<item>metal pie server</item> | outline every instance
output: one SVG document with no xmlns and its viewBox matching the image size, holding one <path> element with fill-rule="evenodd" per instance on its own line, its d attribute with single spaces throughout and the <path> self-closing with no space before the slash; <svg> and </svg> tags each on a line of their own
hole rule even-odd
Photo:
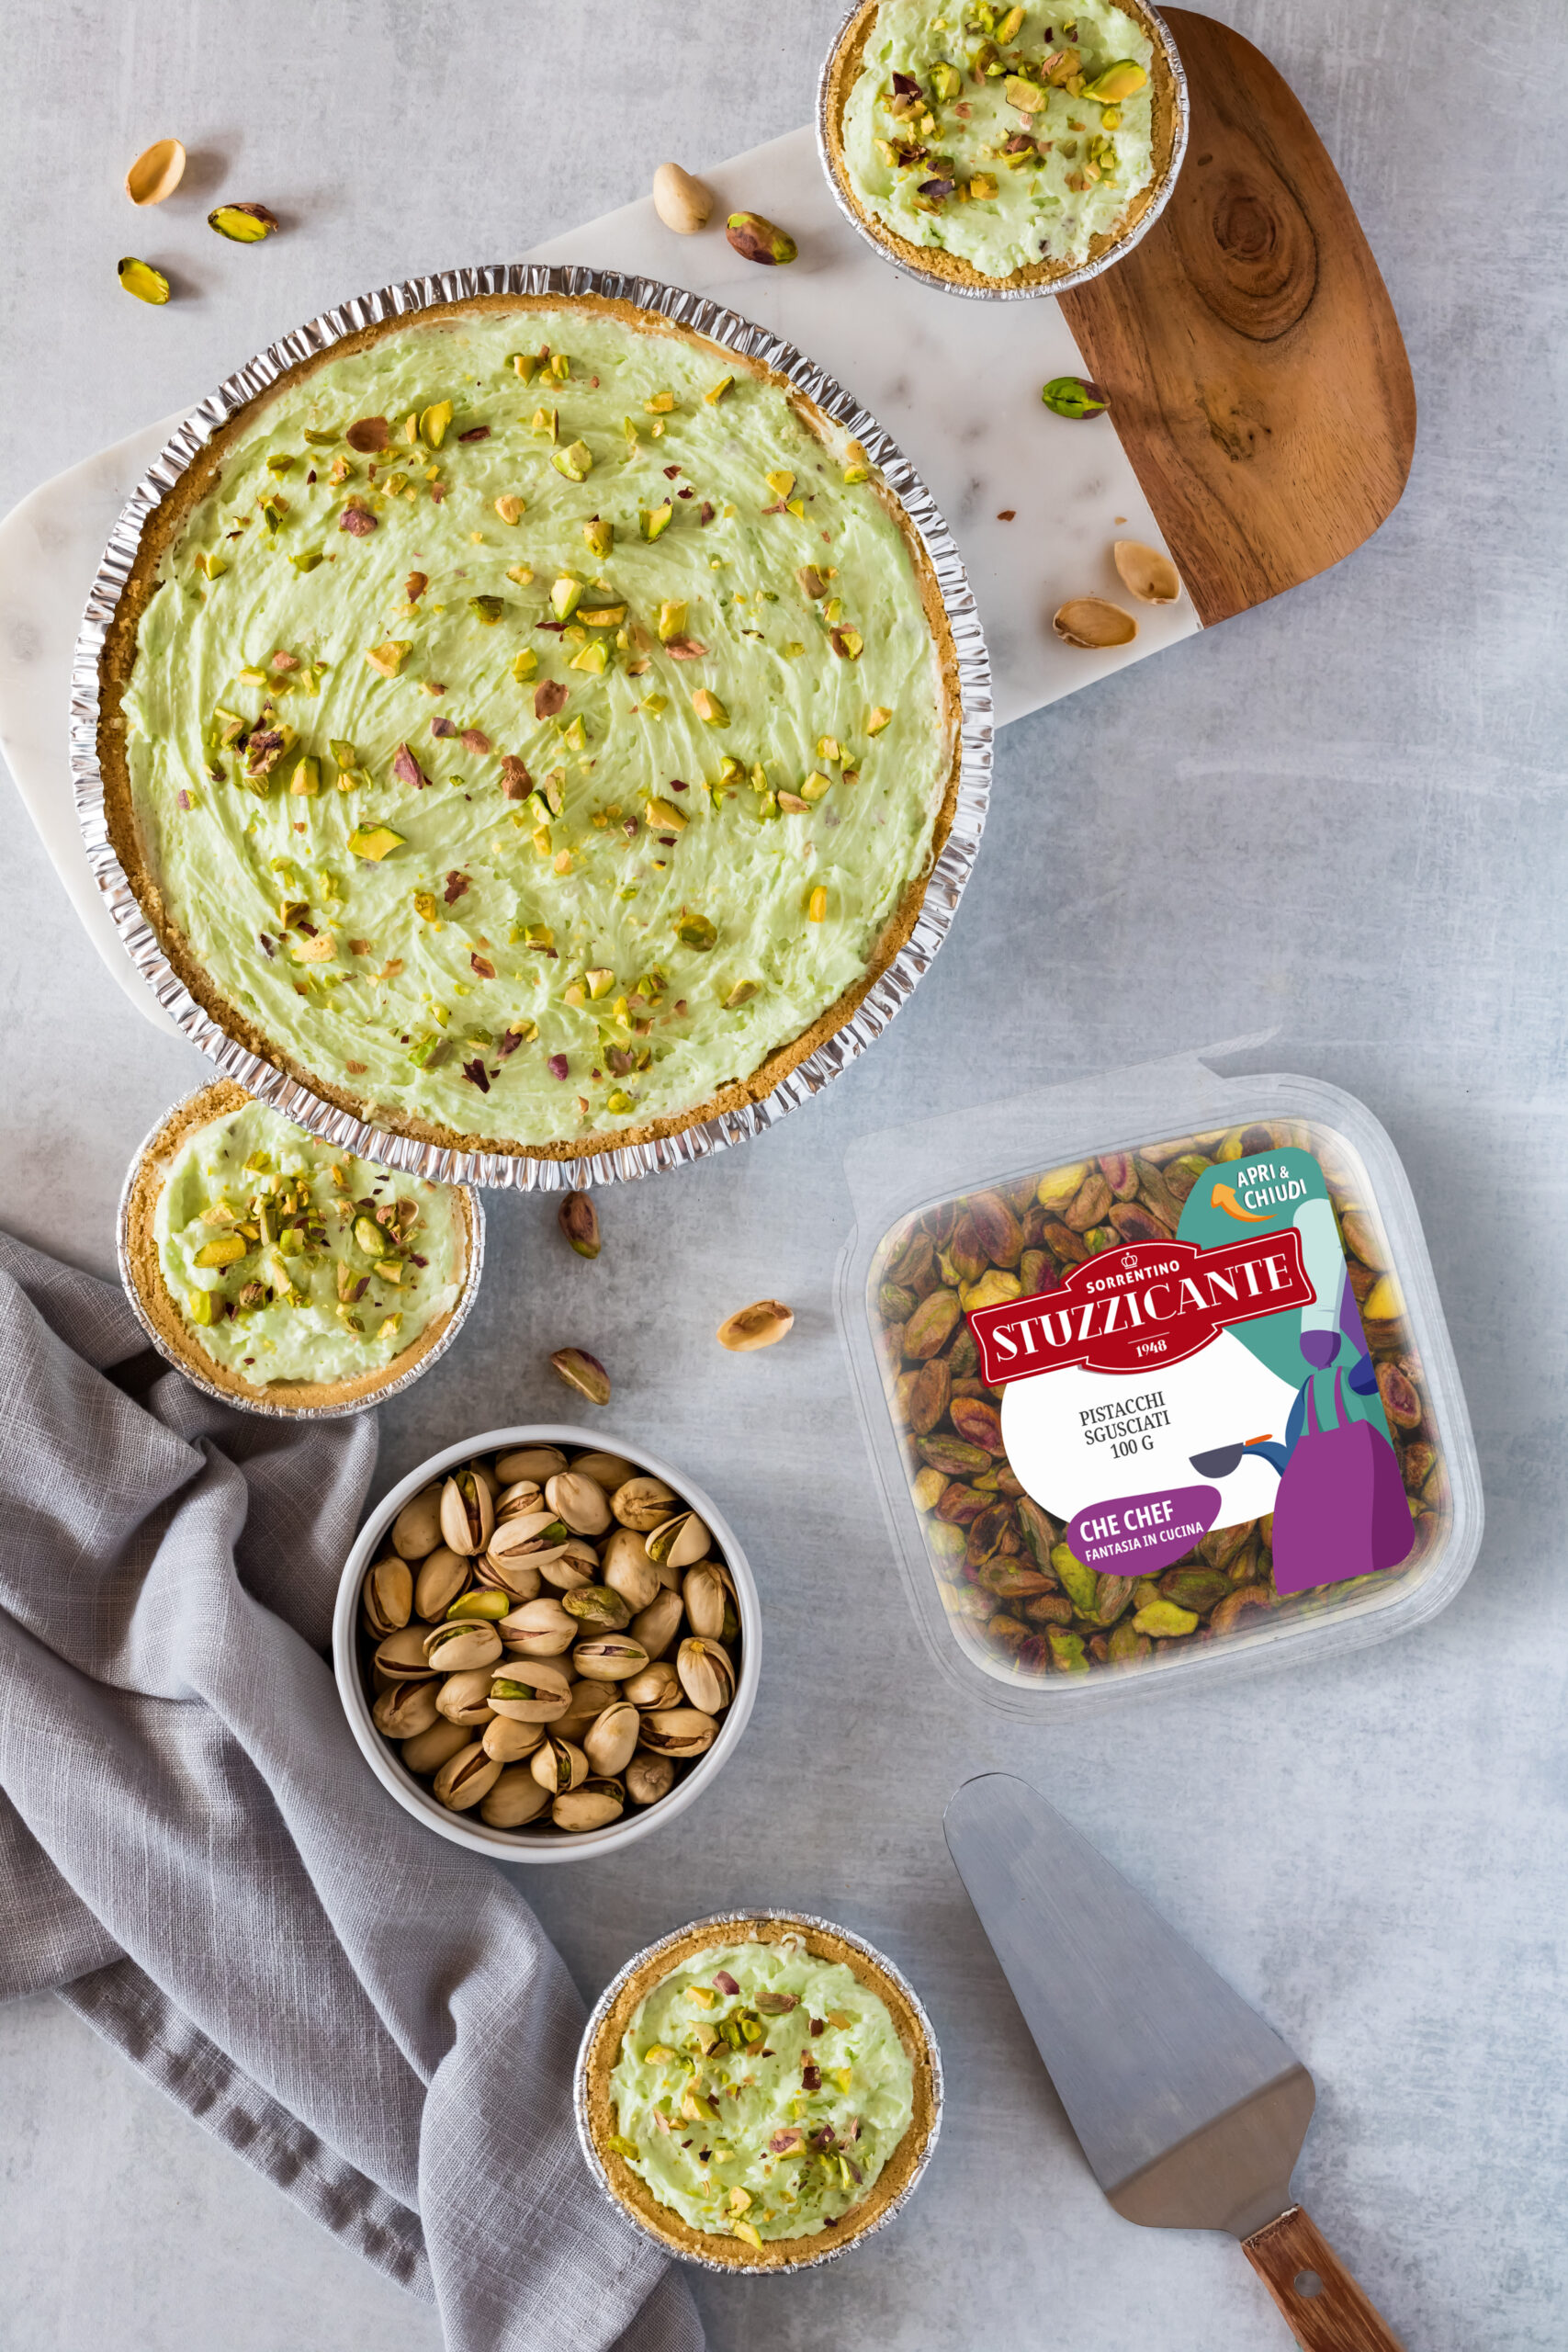
<svg viewBox="0 0 1568 2352">
<path fill-rule="evenodd" d="M 1403 2352 L 1398 2341 L 1291 2193 L 1291 2177 L 1315 2104 L 1313 2079 L 1286 2044 L 1037 1792 L 1012 1775 L 988 1774 L 967 1781 L 950 1801 L 943 1824 L 950 1851 L 1088 2160 L 1114 2210 L 1144 2226 L 1223 2230 L 1235 2235 L 1305 2352 Z"/>
</svg>

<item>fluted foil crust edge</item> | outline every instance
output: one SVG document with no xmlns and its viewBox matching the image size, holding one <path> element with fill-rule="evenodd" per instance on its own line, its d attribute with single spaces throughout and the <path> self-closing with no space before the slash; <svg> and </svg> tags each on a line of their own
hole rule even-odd
<svg viewBox="0 0 1568 2352">
<path fill-rule="evenodd" d="M 990 664 L 976 602 L 961 557 L 930 491 L 891 436 L 834 379 L 782 337 L 708 299 L 651 278 L 574 266 L 513 263 L 452 270 L 381 288 L 330 309 L 260 352 L 222 382 L 173 434 L 121 511 L 98 567 L 77 638 L 71 677 L 70 761 L 73 797 L 90 868 L 130 958 L 164 1012 L 224 1074 L 300 1125 L 345 1150 L 429 1181 L 551 1193 L 630 1180 L 695 1160 L 769 1130 L 790 1110 L 813 1098 L 889 1026 L 942 946 L 974 865 L 988 805 L 994 727 Z M 622 300 L 775 370 L 863 447 L 922 538 L 953 635 L 960 698 L 960 775 L 949 834 L 930 873 L 920 912 L 907 940 L 843 1024 L 758 1101 L 637 1147 L 615 1147 L 569 1159 L 434 1146 L 367 1123 L 318 1095 L 228 1035 L 193 998 L 170 965 L 110 842 L 97 750 L 101 653 L 148 519 L 219 430 L 289 369 L 366 327 L 486 295 Z"/>
</svg>

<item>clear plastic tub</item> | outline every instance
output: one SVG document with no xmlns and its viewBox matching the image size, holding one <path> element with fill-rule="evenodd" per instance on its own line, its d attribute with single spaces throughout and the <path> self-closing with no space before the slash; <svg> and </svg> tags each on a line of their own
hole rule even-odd
<svg viewBox="0 0 1568 2352">
<path fill-rule="evenodd" d="M 1470 1573 L 1481 1538 L 1482 1495 L 1472 1432 L 1415 1204 L 1394 1147 L 1363 1104 L 1329 1085 L 1286 1074 L 1224 1079 L 1196 1058 L 1123 1070 L 863 1139 L 846 1161 L 857 1217 L 840 1265 L 838 1305 L 866 1435 L 911 1604 L 938 1661 L 964 1688 L 1023 1715 L 1377 1641 L 1428 1619 Z"/>
</svg>

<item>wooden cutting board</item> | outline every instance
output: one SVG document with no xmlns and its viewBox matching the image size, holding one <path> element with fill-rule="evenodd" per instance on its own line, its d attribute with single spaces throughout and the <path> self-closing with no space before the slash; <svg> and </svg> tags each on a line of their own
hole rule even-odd
<svg viewBox="0 0 1568 2352">
<path fill-rule="evenodd" d="M 1139 245 L 1121 264 L 1059 300 L 1091 376 L 1110 395 L 1113 424 L 1204 625 L 1212 625 L 1314 576 L 1361 545 L 1399 502 L 1414 454 L 1416 404 L 1406 353 L 1382 279 L 1338 175 L 1303 109 L 1276 69 L 1242 35 L 1201 14 L 1166 8 L 1189 78 L 1192 119 L 1188 153 L 1169 204 Z"/>
</svg>

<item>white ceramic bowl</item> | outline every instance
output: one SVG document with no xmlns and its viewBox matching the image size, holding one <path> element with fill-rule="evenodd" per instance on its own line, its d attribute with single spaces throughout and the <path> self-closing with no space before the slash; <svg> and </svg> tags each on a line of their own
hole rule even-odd
<svg viewBox="0 0 1568 2352">
<path fill-rule="evenodd" d="M 452 1842 L 497 1860 L 543 1863 L 571 1862 L 630 1845 L 683 1812 L 710 1783 L 739 1744 L 754 1703 L 761 1662 L 760 1605 L 754 1579 L 736 1536 L 716 1507 L 686 1473 L 641 1446 L 626 1443 L 610 1431 L 570 1425 L 531 1425 L 491 1430 L 452 1445 L 422 1464 L 388 1494 L 366 1522 L 344 1566 L 334 1614 L 333 1645 L 336 1680 L 351 1729 L 373 1772 L 404 1810 Z M 555 1444 L 570 1450 L 615 1453 L 664 1481 L 697 1512 L 715 1536 L 733 1580 L 741 1631 L 739 1673 L 736 1693 L 715 1742 L 663 1799 L 648 1808 L 631 1810 L 604 1828 L 573 1835 L 527 1828 L 502 1831 L 490 1827 L 473 1813 L 457 1815 L 440 1804 L 375 1726 L 358 1657 L 357 1625 L 362 1578 L 401 1507 L 436 1477 L 475 1457 L 535 1444 Z"/>
</svg>

